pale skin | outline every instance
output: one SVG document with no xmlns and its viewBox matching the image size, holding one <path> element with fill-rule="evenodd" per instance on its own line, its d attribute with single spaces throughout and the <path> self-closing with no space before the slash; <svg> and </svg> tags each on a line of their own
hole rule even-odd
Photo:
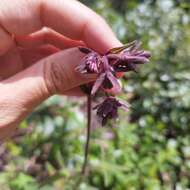
<svg viewBox="0 0 190 190">
<path fill-rule="evenodd" d="M 83 76 L 75 71 L 76 64 L 79 64 L 84 55 L 78 50 L 78 46 L 84 45 L 93 49 L 101 53 L 104 53 L 111 48 L 116 47 L 121 45 L 106 22 L 97 14 L 76 0 L 1 0 L 0 3 L 0 91 L 0 141 L 14 134 L 16 128 L 27 115 L 32 112 L 35 107 L 51 96 L 56 94 L 73 95 L 82 95 L 79 86 L 95 79 L 95 76 Z"/>
</svg>

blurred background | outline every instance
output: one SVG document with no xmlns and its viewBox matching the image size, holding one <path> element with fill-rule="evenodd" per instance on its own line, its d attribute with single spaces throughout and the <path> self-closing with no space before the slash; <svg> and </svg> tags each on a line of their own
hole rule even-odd
<svg viewBox="0 0 190 190">
<path fill-rule="evenodd" d="M 108 190 L 185 190 L 190 189 L 190 0 L 85 0 L 80 0 L 85 4 L 103 16 L 112 27 L 120 40 L 125 43 L 138 39 L 142 41 L 144 49 L 150 50 L 152 54 L 151 62 L 141 67 L 138 74 L 134 73 L 127 73 L 123 80 L 124 93 L 120 96 L 131 103 L 132 108 L 128 114 L 120 112 L 120 119 L 103 128 L 94 120 L 93 124 L 97 126 L 93 129 L 91 141 L 87 178 L 82 178 L 80 172 L 84 157 L 83 155 L 86 138 L 86 127 L 85 98 L 52 97 L 42 105 L 21 124 L 20 131 L 13 139 L 0 147 L 0 190 Z"/>
</svg>

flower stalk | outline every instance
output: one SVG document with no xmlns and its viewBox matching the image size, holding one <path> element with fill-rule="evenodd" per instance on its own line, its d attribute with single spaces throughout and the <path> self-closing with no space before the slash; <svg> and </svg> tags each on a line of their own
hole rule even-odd
<svg viewBox="0 0 190 190">
<path fill-rule="evenodd" d="M 92 116 L 91 112 L 92 102 L 91 95 L 88 95 L 87 98 L 87 118 L 88 116 L 87 125 L 87 133 L 86 140 L 85 149 L 84 158 L 84 162 L 83 164 L 81 173 L 84 175 L 86 174 L 86 168 L 88 160 L 89 148 L 90 141 L 91 127 L 91 114 Z"/>
</svg>

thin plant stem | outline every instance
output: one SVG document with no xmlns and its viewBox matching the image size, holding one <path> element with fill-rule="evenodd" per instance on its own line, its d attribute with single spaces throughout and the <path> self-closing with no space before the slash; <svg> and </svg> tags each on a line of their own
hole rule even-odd
<svg viewBox="0 0 190 190">
<path fill-rule="evenodd" d="M 88 116 L 87 127 L 87 135 L 85 147 L 84 160 L 84 161 L 81 173 L 84 175 L 86 174 L 86 169 L 88 161 L 89 147 L 90 141 L 91 125 L 91 106 L 92 100 L 91 95 L 88 95 L 87 98 L 87 112 Z"/>
</svg>

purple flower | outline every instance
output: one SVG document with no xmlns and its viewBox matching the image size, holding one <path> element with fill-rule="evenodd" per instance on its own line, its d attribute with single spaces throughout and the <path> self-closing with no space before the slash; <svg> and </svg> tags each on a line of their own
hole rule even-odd
<svg viewBox="0 0 190 190">
<path fill-rule="evenodd" d="M 107 123 L 109 119 L 116 119 L 118 116 L 118 108 L 122 108 L 126 111 L 128 111 L 129 105 L 118 100 L 114 97 L 107 97 L 104 101 L 95 107 L 93 108 L 97 110 L 97 114 L 98 116 L 101 120 L 101 122 L 103 126 Z"/>
<path fill-rule="evenodd" d="M 102 58 L 102 62 L 103 66 L 102 68 L 103 72 L 100 74 L 99 75 L 93 86 L 91 93 L 93 96 L 101 86 L 102 87 L 105 89 L 110 89 L 114 88 L 116 92 L 120 91 L 121 88 L 119 83 L 115 75 L 115 72 L 112 66 L 110 65 L 109 64 L 107 56 L 103 56 Z"/>
<path fill-rule="evenodd" d="M 101 72 L 102 56 L 97 53 L 94 51 L 88 48 L 80 47 L 79 50 L 84 53 L 87 54 L 82 60 L 79 66 L 76 67 L 76 71 L 80 72 L 81 74 L 94 73 L 99 73 Z"/>
<path fill-rule="evenodd" d="M 118 53 L 120 54 L 113 54 L 115 53 L 108 54 L 108 59 L 111 61 L 115 72 L 120 72 L 137 71 L 137 64 L 143 64 L 148 62 L 150 57 L 150 53 L 146 51 L 140 50 L 140 44 L 139 42 L 135 42 L 131 44 L 132 45 L 128 47 L 120 52 Z"/>
</svg>

